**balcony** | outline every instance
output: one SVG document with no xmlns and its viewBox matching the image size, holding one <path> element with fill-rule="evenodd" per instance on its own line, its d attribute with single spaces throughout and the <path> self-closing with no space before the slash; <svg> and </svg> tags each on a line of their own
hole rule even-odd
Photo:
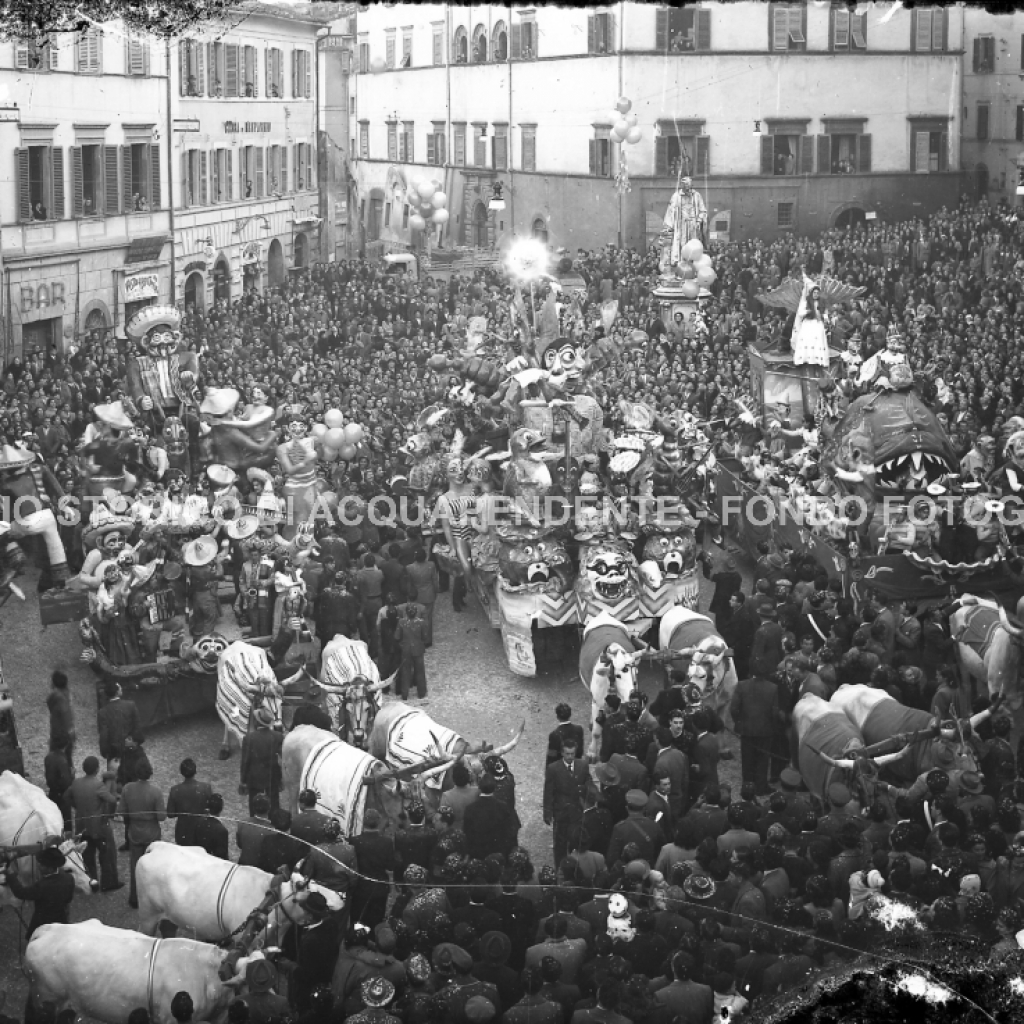
<svg viewBox="0 0 1024 1024">
<path fill-rule="evenodd" d="M 135 238 L 156 234 L 169 233 L 169 214 L 165 209 L 143 213 L 133 213 L 114 216 L 38 222 L 3 226 L 0 246 L 5 257 L 44 251 L 72 251 L 90 248 L 100 244 L 104 246 L 122 244 L 126 246 Z"/>
</svg>

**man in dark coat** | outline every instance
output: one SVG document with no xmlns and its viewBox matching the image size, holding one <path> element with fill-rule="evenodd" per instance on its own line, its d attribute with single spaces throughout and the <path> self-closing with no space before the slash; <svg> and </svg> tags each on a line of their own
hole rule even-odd
<svg viewBox="0 0 1024 1024">
<path fill-rule="evenodd" d="M 626 794 L 627 818 L 617 824 L 613 830 L 606 860 L 610 867 L 620 860 L 624 849 L 629 844 L 638 845 L 640 852 L 640 858 L 645 860 L 650 864 L 656 860 L 657 855 L 665 841 L 665 837 L 659 824 L 643 815 L 648 801 L 648 794 L 641 790 L 631 790 Z"/>
<path fill-rule="evenodd" d="M 140 723 L 138 709 L 134 702 L 122 698 L 121 687 L 111 679 L 105 685 L 106 704 L 98 711 L 97 718 L 100 754 L 107 760 L 108 769 L 112 767 L 112 762 L 122 756 L 126 738 L 140 731 Z"/>
<path fill-rule="evenodd" d="M 38 927 L 51 923 L 68 923 L 69 909 L 75 893 L 75 884 L 71 875 L 62 870 L 67 860 L 64 855 L 57 847 L 47 847 L 35 855 L 40 878 L 34 883 L 26 885 L 18 878 L 16 861 L 12 860 L 7 866 L 7 883 L 16 898 L 33 902 L 33 911 L 25 939 L 30 940 Z"/>
<path fill-rule="evenodd" d="M 577 750 L 584 750 L 584 735 L 582 727 L 570 721 L 572 710 L 568 704 L 560 703 L 555 707 L 555 712 L 559 725 L 549 734 L 546 764 L 550 764 L 560 758 L 563 740 L 570 738 L 576 741 Z"/>
<path fill-rule="evenodd" d="M 505 856 L 517 845 L 519 831 L 521 824 L 516 811 L 494 796 L 495 780 L 489 775 L 483 775 L 478 782 L 479 798 L 467 806 L 464 812 L 464 829 L 466 836 L 469 856 L 482 860 L 492 853 L 499 853 Z"/>
<path fill-rule="evenodd" d="M 760 619 L 752 604 L 741 591 L 732 594 L 729 600 L 731 611 L 728 621 L 722 623 L 719 630 L 724 640 L 734 652 L 734 661 L 738 677 L 742 679 L 750 675 L 750 660 L 756 632 L 760 624 Z"/>
<path fill-rule="evenodd" d="M 239 850 L 238 864 L 245 866 L 258 866 L 264 838 L 269 835 L 272 827 L 269 820 L 270 802 L 266 794 L 258 794 L 253 801 L 254 811 L 246 821 L 239 822 L 236 831 L 236 844 Z"/>
<path fill-rule="evenodd" d="M 351 919 L 372 929 L 384 920 L 389 893 L 389 872 L 395 871 L 397 863 L 394 839 L 380 831 L 381 819 L 380 813 L 375 808 L 368 808 L 364 813 L 362 833 L 349 839 L 355 850 L 361 873 L 364 877 L 358 880 L 350 907 Z"/>
<path fill-rule="evenodd" d="M 750 678 L 740 680 L 730 704 L 736 731 L 740 736 L 742 781 L 754 783 L 757 795 L 766 795 L 769 791 L 768 780 L 772 738 L 778 726 L 779 710 L 777 685 L 758 673 Z"/>
<path fill-rule="evenodd" d="M 295 865 L 306 856 L 308 851 L 304 844 L 289 834 L 291 814 L 283 808 L 276 808 L 270 812 L 269 820 L 274 830 L 265 836 L 260 848 L 257 866 L 262 870 L 275 875 L 281 866 L 287 865 L 289 869 L 294 869 Z"/>
<path fill-rule="evenodd" d="M 311 892 L 303 903 L 304 910 L 314 918 L 314 923 L 305 928 L 299 940 L 296 968 L 292 976 L 290 987 L 295 1007 L 301 1014 L 310 1009 L 310 996 L 316 987 L 322 985 L 330 986 L 342 938 L 339 922 L 329 911 L 325 897 L 320 892 Z"/>
<path fill-rule="evenodd" d="M 273 729 L 273 715 L 266 707 L 259 707 L 252 716 L 257 727 L 243 738 L 241 748 L 240 782 L 248 789 L 250 815 L 254 813 L 253 804 L 254 797 L 261 792 L 268 795 L 272 809 L 278 808 L 281 784 L 281 771 L 280 758 L 283 741 L 283 734 Z"/>
<path fill-rule="evenodd" d="M 181 762 L 179 771 L 185 781 L 170 788 L 167 801 L 167 817 L 175 820 L 175 843 L 180 846 L 198 845 L 195 839 L 196 827 L 200 819 L 206 812 L 208 799 L 213 795 L 212 786 L 208 783 L 198 781 L 195 777 L 197 769 L 193 758 L 186 758 Z"/>
<path fill-rule="evenodd" d="M 194 844 L 202 848 L 209 854 L 224 860 L 229 860 L 229 833 L 224 824 L 218 818 L 223 809 L 223 799 L 220 794 L 212 793 L 207 801 L 204 816 L 197 820 L 194 835 Z"/>
<path fill-rule="evenodd" d="M 553 846 L 555 866 L 560 865 L 565 856 L 578 845 L 580 828 L 588 794 L 593 788 L 588 767 L 584 761 L 577 760 L 577 746 L 573 740 L 564 740 L 562 748 L 562 757 L 546 768 L 543 801 L 543 818 L 545 825 L 553 825 Z"/>
<path fill-rule="evenodd" d="M 320 699 L 323 693 L 322 687 L 315 683 L 311 683 L 305 693 L 303 703 L 294 712 L 292 719 L 291 728 L 294 729 L 300 725 L 310 725 L 329 732 L 335 730 L 329 714 L 320 704 Z"/>
<path fill-rule="evenodd" d="M 711 573 L 712 563 L 711 556 L 705 553 L 701 560 L 703 575 L 716 585 L 708 610 L 715 616 L 715 621 L 719 631 L 730 620 L 733 610 L 729 600 L 733 594 L 741 592 L 743 580 L 737 569 L 735 558 L 727 557 L 716 572 Z"/>
</svg>

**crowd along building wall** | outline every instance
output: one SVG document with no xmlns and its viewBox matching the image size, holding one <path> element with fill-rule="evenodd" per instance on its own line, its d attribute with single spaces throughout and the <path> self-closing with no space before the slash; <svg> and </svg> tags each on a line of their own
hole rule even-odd
<svg viewBox="0 0 1024 1024">
<path fill-rule="evenodd" d="M 126 319 L 142 305 L 170 298 L 170 237 L 165 165 L 166 158 L 164 51 L 161 41 L 135 35 L 116 22 L 75 33 L 57 33 L 41 38 L 0 40 L 0 149 L 4 154 L 4 171 L 0 176 L 0 253 L 3 269 L 3 361 L 35 351 L 64 353 L 86 336 L 99 337 L 122 330 Z"/>
<path fill-rule="evenodd" d="M 357 215 L 366 240 L 391 247 L 412 245 L 406 184 L 424 174 L 443 183 L 452 217 L 438 238 L 445 245 L 496 245 L 515 233 L 543 235 L 558 246 L 590 248 L 612 242 L 643 246 L 664 210 L 682 164 L 703 194 L 720 232 L 734 238 L 773 237 L 783 232 L 813 233 L 873 214 L 886 220 L 923 215 L 956 200 L 961 186 L 959 151 L 963 11 L 955 6 L 914 9 L 865 4 L 862 15 L 840 4 L 697 4 L 682 9 L 654 4 L 623 3 L 593 8 L 377 4 L 357 9 L 350 138 Z M 630 98 L 644 138 L 625 149 L 632 189 L 620 198 L 614 182 L 622 150 L 609 139 L 614 105 L 620 94 Z M 487 210 L 495 181 L 502 181 L 506 210 Z"/>
</svg>

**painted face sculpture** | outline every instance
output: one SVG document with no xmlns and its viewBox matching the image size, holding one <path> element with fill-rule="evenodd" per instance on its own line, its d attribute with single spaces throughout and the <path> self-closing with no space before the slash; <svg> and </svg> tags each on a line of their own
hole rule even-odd
<svg viewBox="0 0 1024 1024">
<path fill-rule="evenodd" d="M 618 542 L 608 540 L 598 542 L 583 549 L 580 556 L 580 572 L 576 586 L 577 597 L 585 604 L 588 614 L 597 614 L 602 610 L 615 608 L 624 601 L 639 596 L 639 577 L 637 561 L 625 546 Z"/>
<path fill-rule="evenodd" d="M 215 633 L 202 636 L 188 651 L 187 658 L 198 665 L 204 672 L 212 673 L 217 671 L 220 656 L 226 651 L 229 645 L 227 639 L 222 635 Z"/>
<path fill-rule="evenodd" d="M 696 563 L 695 555 L 696 547 L 692 531 L 684 529 L 677 533 L 657 533 L 649 537 L 644 544 L 643 555 L 643 562 L 654 561 L 665 579 L 674 579 L 693 570 Z"/>
<path fill-rule="evenodd" d="M 289 421 L 287 425 L 287 430 L 290 438 L 294 440 L 300 440 L 307 434 L 307 425 L 303 420 L 295 418 Z"/>
<path fill-rule="evenodd" d="M 543 367 L 551 373 L 550 383 L 561 390 L 572 392 L 577 390 L 586 364 L 582 347 L 568 339 L 559 339 L 548 347 L 543 356 Z"/>
<path fill-rule="evenodd" d="M 155 358 L 166 358 L 178 350 L 181 339 L 181 332 L 165 325 L 161 325 L 150 330 L 143 338 L 141 342 L 142 348 L 151 356 Z"/>
<path fill-rule="evenodd" d="M 574 575 L 572 562 L 563 544 L 551 536 L 528 535 L 517 538 L 513 536 L 503 540 L 499 554 L 499 568 L 502 587 L 508 590 L 528 589 L 564 594 L 571 589 Z"/>
</svg>

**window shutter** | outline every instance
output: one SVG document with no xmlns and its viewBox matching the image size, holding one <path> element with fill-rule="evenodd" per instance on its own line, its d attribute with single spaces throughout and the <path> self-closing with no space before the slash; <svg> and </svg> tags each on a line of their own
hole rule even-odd
<svg viewBox="0 0 1024 1024">
<path fill-rule="evenodd" d="M 162 209 L 160 148 L 159 144 L 151 144 L 149 148 L 150 168 L 150 186 L 149 205 L 152 210 Z"/>
<path fill-rule="evenodd" d="M 772 8 L 772 38 L 771 49 L 777 51 L 788 50 L 789 42 L 789 9 L 784 6 L 777 6 Z"/>
<path fill-rule="evenodd" d="M 607 36 L 605 41 L 606 45 L 605 52 L 610 53 L 617 52 L 616 20 L 614 13 L 609 13 L 606 17 Z"/>
<path fill-rule="evenodd" d="M 800 162 L 799 173 L 804 174 L 813 174 L 814 140 L 812 136 L 803 136 L 799 138 L 800 154 Z"/>
<path fill-rule="evenodd" d="M 266 194 L 265 181 L 265 154 L 263 146 L 255 149 L 256 172 L 255 189 L 255 196 L 258 198 L 264 198 Z"/>
<path fill-rule="evenodd" d="M 15 68 L 21 70 L 27 70 L 29 66 L 29 49 L 27 45 L 22 43 L 17 43 L 15 50 Z M 1024 49 L 1022 49 L 1022 69 L 1024 69 Z M 1022 47 L 1024 47 L 1024 36 L 1022 36 Z"/>
<path fill-rule="evenodd" d="M 195 55 L 197 95 L 202 96 L 206 94 L 205 86 L 206 82 L 205 53 L 206 47 L 198 41 L 194 41 L 192 45 Z"/>
<path fill-rule="evenodd" d="M 761 158 L 761 173 L 769 175 L 773 174 L 774 168 L 774 141 L 772 136 L 768 135 L 763 135 L 760 140 Z"/>
<path fill-rule="evenodd" d="M 866 14 L 852 14 L 850 23 L 851 31 L 851 49 L 866 50 L 866 26 L 867 28 Z"/>
<path fill-rule="evenodd" d="M 871 171 L 871 148 L 872 142 L 870 134 L 863 134 L 858 137 L 858 170 L 862 173 L 866 173 Z"/>
<path fill-rule="evenodd" d="M 31 221 L 30 177 L 29 179 L 29 156 L 27 148 L 16 148 L 14 152 L 15 156 L 18 203 L 19 209 L 19 219 L 23 222 Z"/>
<path fill-rule="evenodd" d="M 826 134 L 818 136 L 817 146 L 818 150 L 817 165 L 817 170 L 818 174 L 831 174 L 831 137 Z"/>
<path fill-rule="evenodd" d="M 230 97 L 238 96 L 238 46 L 233 44 L 227 44 L 224 49 L 225 55 L 225 79 L 223 95 Z"/>
<path fill-rule="evenodd" d="M 279 186 L 282 193 L 288 193 L 288 148 L 286 144 L 279 147 Z"/>
<path fill-rule="evenodd" d="M 522 26 L 517 23 L 511 24 L 511 42 L 510 53 L 511 59 L 516 60 L 521 59 L 522 53 Z"/>
<path fill-rule="evenodd" d="M 78 218 L 83 216 L 84 210 L 83 171 L 83 155 L 81 146 L 73 146 L 71 150 L 73 194 L 72 199 L 72 217 Z"/>
<path fill-rule="evenodd" d="M 706 175 L 710 173 L 709 160 L 710 137 L 706 135 L 701 135 L 696 137 L 696 170 L 698 174 Z"/>
<path fill-rule="evenodd" d="M 118 146 L 103 146 L 104 172 L 104 214 L 108 216 L 116 215 L 119 211 L 119 169 Z"/>
<path fill-rule="evenodd" d="M 711 10 L 698 10 L 696 13 L 696 46 L 699 51 L 707 52 L 711 50 L 711 18 L 712 14 Z"/>
<path fill-rule="evenodd" d="M 304 62 L 304 95 L 307 99 L 312 97 L 312 87 L 311 83 L 312 75 L 312 63 L 310 58 L 310 54 L 307 50 L 303 52 Z"/>
<path fill-rule="evenodd" d="M 587 20 L 588 42 L 588 53 L 595 53 L 597 49 L 597 39 L 596 16 L 589 15 Z"/>
<path fill-rule="evenodd" d="M 131 153 L 131 145 L 119 147 L 121 151 L 123 208 L 126 213 L 131 212 L 133 208 L 132 198 L 133 194 L 132 166 Z"/>
<path fill-rule="evenodd" d="M 669 10 L 666 8 L 657 8 L 656 13 L 655 36 L 655 48 L 658 52 L 665 53 L 669 52 Z"/>
<path fill-rule="evenodd" d="M 589 174 L 595 177 L 598 173 L 598 167 L 599 161 L 598 157 L 597 140 L 591 139 L 589 142 Z M 594 19 L 591 17 L 591 21 Z"/>
<path fill-rule="evenodd" d="M 1016 140 L 1020 141 L 1024 140 L 1024 106 L 1017 106 L 1016 111 Z"/>
<path fill-rule="evenodd" d="M 850 14 L 849 10 L 832 8 L 831 13 L 834 20 L 834 49 L 848 49 L 850 45 Z"/>
<path fill-rule="evenodd" d="M 182 97 L 187 95 L 188 74 L 188 40 L 181 40 L 178 45 L 179 55 L 179 93 Z"/>
<path fill-rule="evenodd" d="M 199 205 L 204 206 L 208 205 L 209 200 L 208 177 L 209 179 L 208 156 L 207 151 L 204 150 L 199 152 L 199 183 L 198 194 Z"/>
<path fill-rule="evenodd" d="M 279 49 L 275 49 L 275 81 L 278 98 L 283 98 L 284 94 L 283 81 L 283 50 Z"/>
<path fill-rule="evenodd" d="M 668 139 L 662 135 L 656 139 L 655 152 L 655 175 L 663 177 L 669 175 L 668 158 Z"/>
<path fill-rule="evenodd" d="M 976 37 L 973 41 L 973 48 L 972 69 L 974 72 L 978 72 L 981 61 L 981 56 L 982 40 Z"/>
<path fill-rule="evenodd" d="M 129 73 L 132 75 L 142 75 L 146 74 L 145 61 L 144 45 L 141 40 L 128 40 L 128 59 Z"/>
<path fill-rule="evenodd" d="M 938 157 L 938 171 L 943 172 L 948 171 L 948 132 L 942 132 L 940 136 L 939 152 Z"/>
<path fill-rule="evenodd" d="M 437 163 L 436 155 L 435 138 L 434 134 L 428 134 L 427 139 L 427 146 L 426 155 L 427 163 L 433 165 Z"/>
<path fill-rule="evenodd" d="M 1024 34 L 1022 34 L 1021 39 L 1021 58 L 1020 62 L 1021 70 L 1024 70 Z"/>
<path fill-rule="evenodd" d="M 225 149 L 225 197 L 227 201 L 232 201 L 233 197 L 233 158 L 231 149 Z"/>
<path fill-rule="evenodd" d="M 189 178 L 190 162 L 190 153 L 187 151 L 181 154 L 180 162 L 181 200 L 182 209 L 190 207 L 190 182 Z"/>
<path fill-rule="evenodd" d="M 912 10 L 912 19 L 913 31 L 913 49 L 919 52 L 926 52 L 930 49 L 932 25 L 932 10 Z"/>
<path fill-rule="evenodd" d="M 946 48 L 945 30 L 946 28 L 946 8 L 936 8 L 931 11 L 932 17 L 932 36 L 931 47 L 934 52 L 944 52 Z"/>
<path fill-rule="evenodd" d="M 927 172 L 929 169 L 929 133 L 925 131 L 918 131 L 914 133 L 914 145 L 912 149 L 912 160 L 913 158 L 912 170 L 918 172 Z"/>
<path fill-rule="evenodd" d="M 273 94 L 273 65 L 272 50 L 264 47 L 265 90 L 265 94 L 269 99 Z"/>
<path fill-rule="evenodd" d="M 52 207 L 50 213 L 52 219 L 61 220 L 64 216 L 64 202 L 65 194 L 64 171 L 64 152 L 62 147 L 51 147 L 52 189 Z"/>
<path fill-rule="evenodd" d="M 44 48 L 47 65 L 50 71 L 59 70 L 59 52 L 57 46 L 51 42 L 47 42 Z"/>
</svg>

